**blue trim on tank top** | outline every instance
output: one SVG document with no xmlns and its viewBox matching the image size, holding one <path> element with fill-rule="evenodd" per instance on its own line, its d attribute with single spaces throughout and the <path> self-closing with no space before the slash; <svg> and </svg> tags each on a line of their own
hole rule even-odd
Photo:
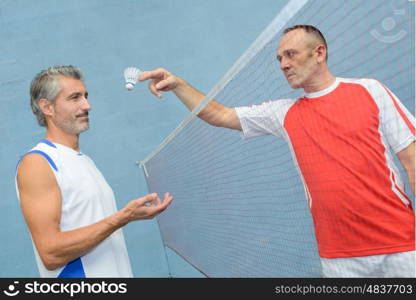
<svg viewBox="0 0 416 300">
<path fill-rule="evenodd" d="M 40 143 L 44 143 L 54 148 L 57 148 L 55 144 L 54 144 L 48 140 L 44 139 L 43 139 L 38 142 Z"/>
<path fill-rule="evenodd" d="M 56 171 L 58 171 L 56 164 L 54 162 L 51 157 L 44 152 L 39 150 L 32 150 L 22 156 L 21 157 L 17 163 L 15 170 L 15 174 L 16 173 L 19 166 L 24 157 L 30 154 L 35 153 L 39 154 L 43 156 L 55 170 Z"/>
<path fill-rule="evenodd" d="M 65 267 L 60 273 L 57 278 L 86 278 L 86 277 L 81 258 L 78 258 L 68 263 Z"/>
<path fill-rule="evenodd" d="M 58 171 L 58 169 L 56 165 L 50 156 L 44 152 L 39 150 L 33 150 L 31 151 L 30 151 L 23 156 L 18 163 L 18 165 L 25 156 L 30 154 L 35 153 L 39 154 L 45 157 L 49 163 L 53 168 L 56 171 Z M 16 168 L 17 170 L 17 167 Z"/>
</svg>

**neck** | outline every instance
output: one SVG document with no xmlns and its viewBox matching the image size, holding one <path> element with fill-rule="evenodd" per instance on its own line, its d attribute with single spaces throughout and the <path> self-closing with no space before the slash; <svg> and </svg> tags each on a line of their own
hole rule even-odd
<svg viewBox="0 0 416 300">
<path fill-rule="evenodd" d="M 78 152 L 80 151 L 79 146 L 79 135 L 74 135 L 63 132 L 57 132 L 48 128 L 45 137 L 45 139 L 49 140 L 49 141 L 57 143 L 68 147 Z"/>
<path fill-rule="evenodd" d="M 329 87 L 334 83 L 336 79 L 330 72 L 326 70 L 323 73 L 314 75 L 313 78 L 317 78 L 310 81 L 312 82 L 307 83 L 303 88 L 306 93 L 312 93 L 321 91 Z"/>
</svg>

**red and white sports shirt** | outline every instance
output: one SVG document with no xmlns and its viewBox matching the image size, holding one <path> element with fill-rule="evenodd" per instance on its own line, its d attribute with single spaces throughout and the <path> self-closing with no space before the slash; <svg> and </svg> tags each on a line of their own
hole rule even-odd
<svg viewBox="0 0 416 300">
<path fill-rule="evenodd" d="M 410 199 L 406 196 L 400 174 L 394 163 L 391 150 L 395 153 L 399 152 L 415 141 L 415 119 L 392 92 L 376 80 L 368 79 L 347 79 L 337 78 L 333 85 L 322 91 L 306 95 L 298 99 L 284 99 L 251 106 L 236 108 L 245 138 L 263 135 L 274 135 L 285 138 L 288 142 L 304 183 L 307 197 L 313 217 L 320 256 L 330 258 L 364 256 L 415 250 L 415 216 Z"/>
</svg>

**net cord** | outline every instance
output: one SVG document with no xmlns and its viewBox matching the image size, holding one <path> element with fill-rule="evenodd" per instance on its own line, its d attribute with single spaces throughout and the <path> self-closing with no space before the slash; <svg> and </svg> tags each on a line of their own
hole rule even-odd
<svg viewBox="0 0 416 300">
<path fill-rule="evenodd" d="M 256 54 L 260 52 L 265 46 L 289 21 L 309 0 L 290 0 L 280 12 L 241 56 L 223 77 L 205 97 L 199 105 L 195 109 L 191 111 L 187 118 L 183 120 L 159 146 L 144 159 L 140 163 L 142 169 L 148 161 L 158 153 L 187 126 L 188 123 L 193 120 L 200 111 L 229 83 L 240 70 L 244 68 Z"/>
</svg>

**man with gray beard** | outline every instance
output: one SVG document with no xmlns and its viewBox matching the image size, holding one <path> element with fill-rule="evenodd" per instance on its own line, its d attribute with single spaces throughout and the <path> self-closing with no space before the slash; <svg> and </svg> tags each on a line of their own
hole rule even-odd
<svg viewBox="0 0 416 300">
<path fill-rule="evenodd" d="M 72 66 L 54 66 L 37 74 L 31 84 L 31 107 L 40 125 L 46 127 L 46 137 L 22 157 L 18 165 L 16 177 L 16 188 L 22 211 L 31 235 L 38 267 L 41 277 L 133 277 L 126 246 L 121 228 L 132 221 L 152 218 L 163 211 L 172 201 L 172 196 L 166 193 L 163 203 L 156 193 L 132 200 L 122 210 L 117 210 L 113 191 L 91 159 L 79 150 L 79 134 L 89 128 L 89 114 L 91 106 L 88 100 L 88 92 L 83 82 L 82 72 Z"/>
</svg>

